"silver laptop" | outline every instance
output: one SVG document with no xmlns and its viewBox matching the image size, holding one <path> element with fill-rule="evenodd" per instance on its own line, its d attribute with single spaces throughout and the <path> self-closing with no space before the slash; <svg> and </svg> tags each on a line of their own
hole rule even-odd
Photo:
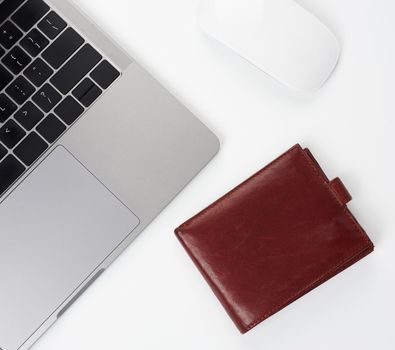
<svg viewBox="0 0 395 350">
<path fill-rule="evenodd" d="M 0 307 L 0 350 L 27 349 L 44 333 L 103 272 L 169 202 L 208 162 L 219 149 L 218 138 L 136 62 L 103 33 L 74 5 L 65 0 L 0 0 Z"/>
</svg>

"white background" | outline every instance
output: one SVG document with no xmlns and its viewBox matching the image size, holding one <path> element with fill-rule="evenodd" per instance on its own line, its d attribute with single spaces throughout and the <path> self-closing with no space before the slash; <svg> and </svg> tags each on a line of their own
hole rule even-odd
<svg viewBox="0 0 395 350">
<path fill-rule="evenodd" d="M 298 1 L 324 21 L 337 34 L 342 46 L 342 58 L 334 75 L 319 93 L 304 95 L 288 90 L 228 50 L 209 40 L 199 32 L 195 22 L 196 0 L 78 0 L 79 4 L 108 32 L 208 125 L 221 138 L 222 150 L 212 162 L 35 346 L 37 350 L 121 349 L 156 350 L 217 350 L 366 349 L 395 350 L 395 203 L 394 199 L 395 157 L 395 5 L 394 0 L 302 0 Z M 340 176 L 355 198 L 350 207 L 377 246 L 375 253 L 285 309 L 244 336 L 240 335 L 172 233 L 175 227 L 298 142 L 310 148 L 331 178 Z"/>
</svg>

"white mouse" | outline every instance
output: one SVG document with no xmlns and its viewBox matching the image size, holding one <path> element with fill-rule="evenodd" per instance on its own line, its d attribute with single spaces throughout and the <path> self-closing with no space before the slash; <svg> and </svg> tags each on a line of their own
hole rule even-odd
<svg viewBox="0 0 395 350">
<path fill-rule="evenodd" d="M 249 61 L 256 66 L 282 83 L 294 89 L 302 91 L 313 91 L 318 89 L 324 84 L 334 71 L 340 56 L 340 48 L 336 37 L 323 23 L 293 0 L 200 0 L 198 12 L 198 21 L 201 27 L 205 32 Z"/>
</svg>

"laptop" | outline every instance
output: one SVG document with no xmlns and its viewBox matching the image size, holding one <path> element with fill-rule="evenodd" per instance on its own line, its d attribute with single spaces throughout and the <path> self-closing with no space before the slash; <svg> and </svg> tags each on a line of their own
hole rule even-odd
<svg viewBox="0 0 395 350">
<path fill-rule="evenodd" d="M 27 350 L 78 298 L 105 270 L 112 262 L 210 160 L 219 150 L 218 138 L 143 68 L 95 25 L 74 5 L 66 0 L 0 0 L 0 287 L 0 350 Z"/>
</svg>

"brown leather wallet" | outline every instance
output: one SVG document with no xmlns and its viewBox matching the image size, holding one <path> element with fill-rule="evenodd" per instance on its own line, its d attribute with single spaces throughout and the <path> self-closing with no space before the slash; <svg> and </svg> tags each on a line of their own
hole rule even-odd
<svg viewBox="0 0 395 350">
<path fill-rule="evenodd" d="M 264 320 L 373 251 L 374 245 L 346 206 L 352 198 L 339 178 L 330 182 L 308 149 L 296 145 L 265 168 L 181 226 L 176 231 L 177 236 L 241 332 L 245 333 Z"/>
</svg>

